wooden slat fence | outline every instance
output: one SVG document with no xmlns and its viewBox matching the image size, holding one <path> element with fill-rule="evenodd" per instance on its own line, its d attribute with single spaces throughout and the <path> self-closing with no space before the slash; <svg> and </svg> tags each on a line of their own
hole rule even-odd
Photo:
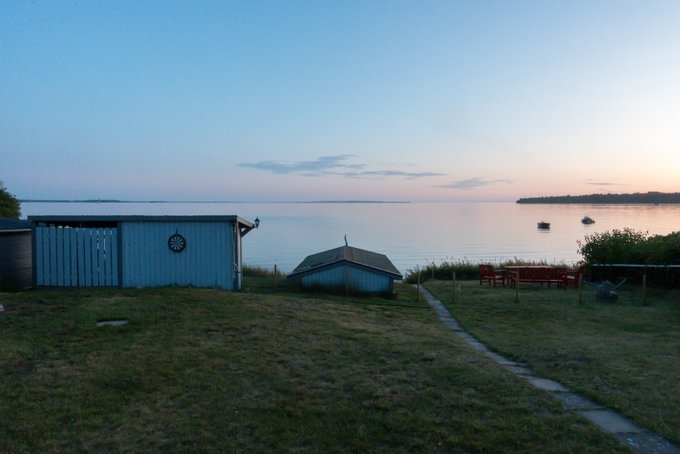
<svg viewBox="0 0 680 454">
<path fill-rule="evenodd" d="M 116 228 L 77 228 L 48 226 L 50 227 L 36 227 L 35 231 L 36 281 L 37 286 L 62 287 L 114 287 L 119 285 L 118 266 L 118 237 Z"/>
</svg>

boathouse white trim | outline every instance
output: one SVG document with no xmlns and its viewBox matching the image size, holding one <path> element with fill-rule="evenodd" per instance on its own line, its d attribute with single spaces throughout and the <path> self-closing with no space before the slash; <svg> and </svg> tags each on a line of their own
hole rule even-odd
<svg viewBox="0 0 680 454">
<path fill-rule="evenodd" d="M 33 234 L 34 287 L 154 287 L 170 285 L 218 288 L 228 290 L 240 290 L 242 282 L 242 237 L 256 226 L 236 216 L 30 216 Z"/>
</svg>

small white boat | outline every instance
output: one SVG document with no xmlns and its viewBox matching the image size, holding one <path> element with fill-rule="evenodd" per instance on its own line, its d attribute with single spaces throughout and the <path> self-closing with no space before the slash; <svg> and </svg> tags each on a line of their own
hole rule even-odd
<svg viewBox="0 0 680 454">
<path fill-rule="evenodd" d="M 581 221 L 584 224 L 594 224 L 595 222 L 593 219 L 588 216 L 584 216 Z"/>
<path fill-rule="evenodd" d="M 538 222 L 537 225 L 538 229 L 540 229 L 545 230 L 550 229 L 550 223 L 545 221 L 540 221 L 542 222 Z"/>
</svg>

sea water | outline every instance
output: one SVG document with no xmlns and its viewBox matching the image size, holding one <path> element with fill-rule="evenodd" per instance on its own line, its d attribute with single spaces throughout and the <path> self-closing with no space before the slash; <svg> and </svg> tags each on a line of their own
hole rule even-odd
<svg viewBox="0 0 680 454">
<path fill-rule="evenodd" d="M 630 228 L 652 234 L 666 234 L 680 230 L 680 205 L 566 205 L 499 203 L 197 203 L 126 203 L 22 202 L 22 217 L 41 215 L 237 215 L 250 222 L 259 217 L 261 223 L 259 228 L 248 233 L 243 240 L 244 264 L 289 272 L 307 255 L 345 245 L 345 235 L 349 245 L 386 254 L 400 271 L 443 261 L 500 262 L 507 259 L 517 258 L 570 264 L 579 261 L 578 244 L 587 235 L 617 229 Z M 583 225 L 580 220 L 585 214 L 596 220 L 595 224 Z M 543 231 L 537 228 L 538 221 L 551 222 L 551 228 Z"/>
</svg>

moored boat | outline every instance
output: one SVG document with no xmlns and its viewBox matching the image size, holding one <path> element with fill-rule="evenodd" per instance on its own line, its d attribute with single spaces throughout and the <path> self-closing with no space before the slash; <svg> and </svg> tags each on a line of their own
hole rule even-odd
<svg viewBox="0 0 680 454">
<path fill-rule="evenodd" d="M 584 216 L 581 221 L 584 224 L 594 224 L 595 222 L 593 219 L 588 216 Z"/>
<path fill-rule="evenodd" d="M 539 229 L 545 230 L 550 229 L 550 223 L 545 221 L 541 221 L 537 223 L 538 230 Z"/>
</svg>

